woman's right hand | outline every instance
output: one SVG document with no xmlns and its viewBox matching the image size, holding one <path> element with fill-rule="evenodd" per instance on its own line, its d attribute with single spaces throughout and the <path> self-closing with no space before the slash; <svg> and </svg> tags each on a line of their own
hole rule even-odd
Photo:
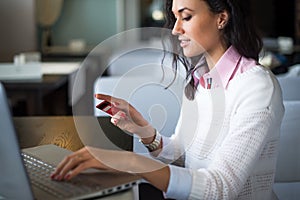
<svg viewBox="0 0 300 200">
<path fill-rule="evenodd" d="M 142 139 L 144 143 L 151 143 L 153 139 L 155 134 L 155 130 L 143 117 L 135 108 L 126 101 L 122 99 L 116 98 L 109 95 L 99 94 L 95 94 L 95 97 L 100 100 L 104 100 L 110 102 L 112 105 L 112 109 L 113 115 L 111 119 L 112 123 L 117 126 L 121 129 L 137 135 Z"/>
</svg>

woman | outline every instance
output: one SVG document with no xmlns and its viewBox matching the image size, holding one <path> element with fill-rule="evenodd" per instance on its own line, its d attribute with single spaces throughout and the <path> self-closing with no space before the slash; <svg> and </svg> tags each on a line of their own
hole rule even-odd
<svg viewBox="0 0 300 200">
<path fill-rule="evenodd" d="M 167 9 L 168 27 L 172 28 L 173 40 L 173 52 L 182 51 L 184 57 L 174 54 L 174 68 L 179 61 L 185 66 L 187 73 L 187 79 L 180 118 L 174 134 L 171 138 L 162 136 L 143 118 L 139 112 L 130 105 L 126 101 L 98 93 L 95 97 L 102 100 L 110 101 L 117 112 L 111 119 L 112 123 L 121 128 L 139 136 L 152 155 L 166 164 L 129 152 L 119 152 L 97 149 L 96 153 L 90 154 L 91 148 L 86 147 L 76 152 L 62 161 L 51 177 L 57 180 L 67 180 L 73 177 L 83 170 L 92 167 L 103 169 L 113 169 L 101 160 L 101 155 L 115 158 L 112 163 L 120 166 L 124 166 L 124 170 L 136 173 L 164 192 L 168 198 L 183 199 L 273 199 L 272 187 L 274 179 L 276 160 L 276 151 L 278 143 L 280 125 L 284 110 L 282 103 L 281 92 L 277 82 L 274 77 L 269 71 L 258 64 L 258 55 L 261 50 L 262 44 L 260 39 L 256 33 L 248 9 L 248 1 L 241 0 L 167 0 Z M 174 44 L 174 38 L 180 41 Z M 177 165 L 168 164 L 172 162 Z"/>
</svg>

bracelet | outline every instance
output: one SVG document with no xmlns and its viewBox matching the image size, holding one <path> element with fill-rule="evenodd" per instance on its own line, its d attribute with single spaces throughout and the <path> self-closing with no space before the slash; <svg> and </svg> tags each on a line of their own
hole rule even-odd
<svg viewBox="0 0 300 200">
<path fill-rule="evenodd" d="M 155 136 L 154 140 L 151 143 L 147 144 L 143 143 L 141 139 L 140 140 L 141 143 L 147 148 L 149 152 L 152 152 L 158 149 L 161 143 L 162 136 L 161 135 L 156 129 L 155 132 Z"/>
</svg>

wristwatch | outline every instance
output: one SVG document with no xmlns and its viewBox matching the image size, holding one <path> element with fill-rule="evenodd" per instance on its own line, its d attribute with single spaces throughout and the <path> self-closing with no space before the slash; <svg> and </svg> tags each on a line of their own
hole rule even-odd
<svg viewBox="0 0 300 200">
<path fill-rule="evenodd" d="M 161 139 L 162 137 L 160 133 L 156 130 L 155 133 L 155 137 L 153 141 L 151 143 L 147 144 L 143 143 L 141 139 L 140 140 L 141 143 L 147 148 L 149 152 L 152 152 L 158 149 L 161 143 Z"/>
</svg>

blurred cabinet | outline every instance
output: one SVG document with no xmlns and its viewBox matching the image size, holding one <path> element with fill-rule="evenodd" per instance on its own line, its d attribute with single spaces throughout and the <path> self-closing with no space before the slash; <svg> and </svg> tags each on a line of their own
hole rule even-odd
<svg viewBox="0 0 300 200">
<path fill-rule="evenodd" d="M 13 81 L 3 82 L 5 88 L 11 105 L 14 116 L 30 116 L 53 115 L 70 115 L 70 108 L 68 104 L 68 75 L 43 75 L 42 79 L 38 81 Z"/>
</svg>

